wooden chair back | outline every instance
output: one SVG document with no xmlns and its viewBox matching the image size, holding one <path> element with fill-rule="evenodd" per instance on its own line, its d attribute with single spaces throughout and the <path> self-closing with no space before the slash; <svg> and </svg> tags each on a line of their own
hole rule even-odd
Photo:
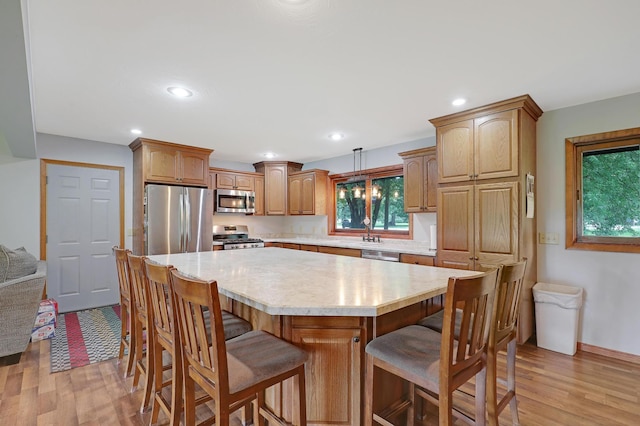
<svg viewBox="0 0 640 426">
<path fill-rule="evenodd" d="M 148 317 L 149 295 L 147 291 L 145 261 L 146 257 L 134 255 L 129 252 L 128 260 L 131 282 L 131 288 L 133 296 L 133 302 L 135 305 L 138 316 L 146 320 Z M 145 323 L 145 326 L 149 327 L 154 324 Z"/>
<path fill-rule="evenodd" d="M 115 255 L 116 264 L 118 279 L 119 284 L 120 296 L 126 300 L 131 300 L 131 293 L 130 274 L 128 262 L 128 254 L 131 253 L 129 249 L 122 249 L 116 246 L 115 245 L 112 249 Z"/>
<path fill-rule="evenodd" d="M 173 300 L 171 286 L 171 272 L 172 266 L 167 266 L 156 263 L 148 259 L 145 259 L 145 268 L 151 305 L 151 317 L 153 318 L 155 337 L 167 349 L 173 348 L 176 343 L 179 339 L 178 328 L 173 316 Z"/>
<path fill-rule="evenodd" d="M 487 349 L 494 306 L 496 288 L 501 272 L 501 267 L 482 274 L 483 275 L 468 277 L 453 277 L 449 279 L 445 303 L 440 362 L 440 399 L 447 397 L 451 394 L 451 390 L 457 388 L 481 371 L 486 366 L 486 358 L 485 353 Z M 459 341 L 455 340 L 456 316 L 456 307 L 461 317 L 459 335 Z"/>
<path fill-rule="evenodd" d="M 175 306 L 181 334 L 181 341 L 185 363 L 185 373 L 187 368 L 187 363 L 209 382 L 207 388 L 219 405 L 229 394 L 228 380 L 227 356 L 222 313 L 216 281 L 204 281 L 187 277 L 173 269 L 172 274 L 172 282 L 175 298 Z M 210 328 L 206 323 L 210 321 Z"/>
<path fill-rule="evenodd" d="M 502 274 L 496 290 L 496 311 L 495 322 L 491 328 L 490 345 L 494 345 L 498 348 L 503 347 L 501 344 L 515 337 L 518 316 L 519 312 L 527 260 L 525 257 L 522 261 L 510 264 L 504 264 L 502 268 Z"/>
</svg>

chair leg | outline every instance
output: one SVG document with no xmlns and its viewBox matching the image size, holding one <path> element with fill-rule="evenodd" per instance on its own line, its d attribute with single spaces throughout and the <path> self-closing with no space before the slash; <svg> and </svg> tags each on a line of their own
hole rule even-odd
<svg viewBox="0 0 640 426">
<path fill-rule="evenodd" d="M 297 376 L 294 382 L 298 389 L 298 396 L 299 418 L 299 426 L 306 426 L 307 422 L 306 415 L 306 394 L 305 373 L 305 369 L 304 364 L 299 367 Z"/>
<path fill-rule="evenodd" d="M 155 424 L 157 421 L 159 413 L 161 400 L 163 376 L 163 365 L 162 358 L 163 350 L 162 346 L 154 342 L 150 343 L 154 345 L 153 355 L 154 371 L 154 392 L 153 405 L 151 419 L 151 424 Z"/>
<path fill-rule="evenodd" d="M 171 418 L 171 426 L 180 425 L 180 419 L 182 411 L 183 395 L 183 378 L 181 349 L 174 347 L 172 357 L 172 383 Z"/>
<path fill-rule="evenodd" d="M 407 410 L 407 417 L 406 422 L 407 426 L 412 426 L 415 422 L 415 413 L 416 395 L 415 384 L 409 381 L 409 392 L 408 396 L 409 398 L 410 404 Z M 416 398 L 419 399 L 421 398 Z"/>
<path fill-rule="evenodd" d="M 364 415 L 363 424 L 366 426 L 372 426 L 373 422 L 373 402 L 374 380 L 374 367 L 373 356 L 366 354 L 366 368 L 365 372 L 364 395 L 364 406 L 363 417 Z"/>
<path fill-rule="evenodd" d="M 515 373 L 516 355 L 516 340 L 512 339 L 507 345 L 507 392 L 510 394 L 511 398 L 509 403 L 512 416 L 512 421 L 514 425 L 520 425 L 517 405 Z"/>
<path fill-rule="evenodd" d="M 140 375 L 143 371 L 141 369 L 140 363 L 142 359 L 143 355 L 143 342 L 141 337 L 137 339 L 137 336 L 142 336 L 142 326 L 138 318 L 133 319 L 132 329 L 135 330 L 136 338 L 134 344 L 130 346 L 135 349 L 133 349 L 134 357 L 134 375 L 132 385 L 132 392 L 134 392 L 138 386 Z"/>
<path fill-rule="evenodd" d="M 184 370 L 184 378 L 185 396 L 184 394 L 185 404 L 184 408 L 185 414 L 185 426 L 195 426 L 195 384 L 193 378 L 189 375 L 188 370 L 188 366 Z"/>
<path fill-rule="evenodd" d="M 154 355 L 154 346 L 151 338 L 149 329 L 147 327 L 146 346 L 146 351 L 144 358 L 141 362 L 144 362 L 146 367 L 145 374 L 144 397 L 141 406 L 141 412 L 147 411 L 152 401 L 154 381 L 155 363 L 153 353 Z"/>
<path fill-rule="evenodd" d="M 265 395 L 264 390 L 257 392 L 255 401 L 253 407 L 253 413 L 254 425 L 261 426 L 267 426 L 264 418 L 260 413 L 260 408 L 264 407 L 265 401 Z"/>
<path fill-rule="evenodd" d="M 133 311 L 130 305 L 128 310 L 127 308 L 127 320 L 129 331 L 129 339 L 127 361 L 126 366 L 125 377 L 127 377 L 132 373 L 134 366 L 134 362 L 135 352 L 134 348 L 136 343 L 138 339 L 138 335 L 135 330 L 134 324 Z"/>
<path fill-rule="evenodd" d="M 476 381 L 475 386 L 476 390 L 475 399 L 475 425 L 480 426 L 484 426 L 486 423 L 486 402 L 487 370 L 485 366 L 476 376 Z"/>
</svg>

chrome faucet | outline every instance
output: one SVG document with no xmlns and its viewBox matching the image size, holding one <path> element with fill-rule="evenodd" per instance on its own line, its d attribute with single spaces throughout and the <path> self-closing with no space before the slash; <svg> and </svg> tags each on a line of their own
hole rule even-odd
<svg viewBox="0 0 640 426">
<path fill-rule="evenodd" d="M 367 233 L 366 238 L 364 234 L 362 237 L 363 241 L 371 242 L 375 242 L 376 240 L 376 236 L 371 236 L 370 232 L 371 230 L 371 223 L 370 218 L 366 217 L 363 221 L 364 224 L 366 229 L 367 229 Z M 377 238 L 377 242 L 381 242 L 380 235 L 378 235 Z"/>
</svg>

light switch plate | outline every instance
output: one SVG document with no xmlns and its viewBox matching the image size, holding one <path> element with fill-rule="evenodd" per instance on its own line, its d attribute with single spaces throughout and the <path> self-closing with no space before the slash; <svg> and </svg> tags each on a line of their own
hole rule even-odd
<svg viewBox="0 0 640 426">
<path fill-rule="evenodd" d="M 539 235 L 539 243 L 542 244 L 550 244 L 555 245 L 559 244 L 559 234 L 557 233 L 550 233 L 540 232 Z"/>
</svg>

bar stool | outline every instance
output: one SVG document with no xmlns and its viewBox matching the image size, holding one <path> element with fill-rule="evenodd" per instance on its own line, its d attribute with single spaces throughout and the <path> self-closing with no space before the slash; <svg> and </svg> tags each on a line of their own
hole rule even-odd
<svg viewBox="0 0 640 426">
<path fill-rule="evenodd" d="M 115 245 L 112 249 L 115 255 L 119 286 L 120 300 L 121 337 L 118 358 L 120 363 L 124 359 L 125 351 L 127 352 L 126 357 L 126 363 L 124 373 L 125 378 L 131 374 L 134 360 L 134 355 L 133 353 L 137 338 L 134 329 L 132 319 L 135 315 L 135 309 L 133 305 L 131 294 L 131 289 L 130 274 L 127 256 L 131 250 L 122 249 Z"/>
<path fill-rule="evenodd" d="M 137 388 L 141 374 L 145 376 L 144 394 L 140 412 L 144 412 L 150 405 L 153 386 L 154 370 L 153 343 L 153 324 L 151 314 L 149 307 L 151 304 L 147 290 L 145 261 L 146 257 L 138 256 L 128 253 L 128 260 L 132 286 L 133 300 L 136 315 L 133 318 L 133 327 L 137 336 L 141 336 L 136 340 L 135 351 L 134 375 L 132 387 L 132 393 Z M 144 347 L 146 343 L 146 350 Z"/>
<path fill-rule="evenodd" d="M 195 425 L 195 383 L 215 400 L 215 424 L 228 426 L 230 414 L 254 401 L 253 417 L 255 424 L 264 425 L 264 420 L 278 424 L 287 424 L 267 407 L 264 394 L 266 389 L 289 378 L 294 378 L 294 386 L 297 390 L 298 404 L 297 424 L 306 426 L 305 363 L 308 356 L 306 352 L 287 342 L 263 331 L 252 331 L 226 341 L 217 285 L 216 281 L 201 281 L 183 275 L 174 269 L 171 274 L 180 327 L 180 333 L 184 356 L 185 390 L 185 422 L 187 426 Z M 207 310 L 210 314 L 211 325 L 208 329 L 206 319 Z"/>
<path fill-rule="evenodd" d="M 182 352 L 179 347 L 179 330 L 173 316 L 173 303 L 170 285 L 170 272 L 171 266 L 163 266 L 145 258 L 146 283 L 152 310 L 151 316 L 154 326 L 152 337 L 148 346 L 152 346 L 151 353 L 153 357 L 154 385 L 153 408 L 150 422 L 154 425 L 157 421 L 160 409 L 169 417 L 170 425 L 179 425 L 182 408 L 183 389 Z M 163 373 L 166 369 L 163 360 L 163 354 L 165 350 L 171 360 L 171 380 L 164 380 Z M 163 390 L 171 385 L 171 398 L 167 399 L 163 394 Z"/>
<path fill-rule="evenodd" d="M 509 403 L 513 425 L 519 424 L 515 383 L 517 320 L 519 314 L 525 275 L 527 259 L 523 257 L 523 261 L 502 265 L 501 278 L 497 286 L 495 304 L 496 315 L 490 329 L 487 351 L 487 387 L 486 400 L 488 419 L 488 423 L 493 426 L 499 424 L 499 415 Z M 443 312 L 441 311 L 419 321 L 418 324 L 442 333 Z M 498 378 L 497 367 L 497 353 L 506 349 L 507 366 L 506 371 L 506 381 Z M 498 400 L 497 387 L 498 382 L 506 386 L 506 393 Z M 459 336 L 459 323 L 461 316 L 459 312 L 457 313 L 454 335 Z"/>
<path fill-rule="evenodd" d="M 499 268 L 480 275 L 462 278 L 458 277 L 449 278 L 445 300 L 443 333 L 439 333 L 426 327 L 411 325 L 375 338 L 366 345 L 365 404 L 365 425 L 371 425 L 374 421 L 386 425 L 393 424 L 390 419 L 406 411 L 408 425 L 414 420 L 415 396 L 423 398 L 439 406 L 439 425 L 452 425 L 454 414 L 469 422 L 474 422 L 469 417 L 453 409 L 453 391 L 474 377 L 476 389 L 475 412 L 475 424 L 485 425 L 485 399 L 486 355 L 491 319 L 493 314 L 496 285 L 501 272 Z M 375 368 L 383 369 L 409 382 L 408 397 L 395 402 L 382 411 L 374 412 L 373 401 Z M 454 333 L 456 306 L 460 307 L 462 314 L 460 325 L 460 341 L 454 340 Z"/>
</svg>

